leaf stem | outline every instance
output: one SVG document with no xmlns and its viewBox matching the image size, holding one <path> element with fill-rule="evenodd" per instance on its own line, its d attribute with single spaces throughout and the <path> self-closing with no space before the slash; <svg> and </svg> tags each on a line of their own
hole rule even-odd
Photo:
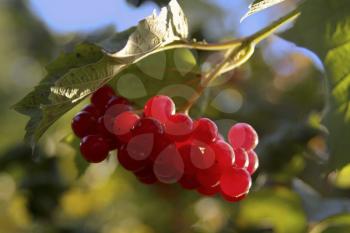
<svg viewBox="0 0 350 233">
<path fill-rule="evenodd" d="M 257 32 L 252 35 L 247 37 L 246 40 L 246 41 L 250 41 L 251 43 L 256 44 L 258 43 L 270 35 L 282 26 L 291 21 L 296 19 L 300 14 L 300 11 L 296 9 L 286 15 L 276 21 L 270 25 Z"/>
<path fill-rule="evenodd" d="M 205 75 L 204 75 L 202 83 L 198 86 L 196 94 L 195 94 L 189 99 L 188 104 L 183 107 L 180 111 L 187 113 L 193 105 L 198 99 L 201 95 L 206 87 L 219 76 L 224 73 L 229 71 L 239 66 L 247 61 L 252 55 L 254 51 L 256 44 L 264 39 L 274 32 L 281 26 L 297 18 L 301 14 L 296 9 L 267 27 L 248 37 L 238 40 L 225 42 L 225 44 L 203 44 L 204 47 L 197 47 L 197 49 L 210 50 L 205 46 L 210 46 L 210 49 L 216 50 L 226 48 L 227 52 L 225 58 L 211 71 Z M 191 44 L 191 46 L 199 44 L 197 43 Z M 187 44 L 189 47 L 187 48 L 194 48 Z"/>
</svg>

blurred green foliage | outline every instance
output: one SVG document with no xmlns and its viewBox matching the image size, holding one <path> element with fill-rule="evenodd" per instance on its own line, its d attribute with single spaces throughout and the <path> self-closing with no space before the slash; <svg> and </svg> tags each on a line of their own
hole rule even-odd
<svg viewBox="0 0 350 233">
<path fill-rule="evenodd" d="M 209 198 L 181 189 L 175 185 L 146 186 L 140 183 L 129 173 L 117 166 L 115 156 L 111 155 L 108 161 L 94 165 L 88 165 L 79 154 L 77 141 L 71 134 L 69 122 L 73 115 L 82 105 L 69 112 L 48 131 L 35 152 L 21 143 L 24 130 L 25 118 L 8 108 L 22 97 L 44 76 L 42 67 L 60 51 L 63 43 L 74 44 L 84 39 L 81 35 L 58 36 L 51 33 L 28 11 L 24 1 L 14 0 L 0 5 L 0 32 L 3 36 L 0 42 L 0 101 L 3 107 L 0 116 L 0 233 L 96 233 L 149 233 L 153 232 L 254 233 L 274 232 L 279 233 L 350 233 L 349 165 L 339 172 L 327 173 L 327 163 L 329 156 L 325 142 L 326 134 L 320 122 L 326 93 L 323 82 L 324 74 L 315 68 L 311 60 L 297 50 L 292 50 L 285 54 L 282 59 L 274 60 L 266 52 L 278 43 L 278 38 L 272 38 L 260 46 L 249 63 L 217 80 L 206 92 L 191 112 L 192 116 L 204 115 L 215 119 L 223 136 L 229 125 L 237 121 L 250 122 L 257 130 L 261 139 L 258 149 L 260 167 L 254 178 L 253 190 L 246 200 L 234 204 L 223 201 L 219 198 Z M 181 70 L 193 72 L 191 68 L 197 58 L 200 62 L 208 59 L 208 53 L 198 53 L 181 50 L 178 55 L 184 58 L 177 75 L 181 76 Z M 154 67 L 154 64 L 141 64 L 134 66 L 136 76 L 157 76 L 160 71 L 153 68 L 145 75 L 143 67 Z M 100 38 L 100 33 L 89 35 L 88 38 Z M 203 27 L 197 27 L 196 34 L 202 34 Z M 187 7 L 186 13 L 197 10 Z M 166 56 L 175 56 L 173 51 Z M 289 73 L 280 71 L 289 68 Z"/>
</svg>

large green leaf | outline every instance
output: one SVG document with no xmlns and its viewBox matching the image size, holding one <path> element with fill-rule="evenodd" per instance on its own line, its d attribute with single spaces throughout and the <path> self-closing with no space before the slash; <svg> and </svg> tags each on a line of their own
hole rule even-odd
<svg viewBox="0 0 350 233">
<path fill-rule="evenodd" d="M 83 99 L 103 85 L 107 83 L 121 71 L 140 60 L 158 51 L 163 49 L 172 42 L 186 39 L 188 32 L 187 21 L 181 9 L 176 0 L 172 0 L 167 7 L 162 8 L 159 15 L 153 14 L 140 22 L 137 27 L 135 27 L 114 37 L 115 50 L 111 47 L 109 42 L 108 50 L 115 53 L 109 53 L 94 45 L 86 44 L 79 45 L 73 52 L 62 55 L 53 62 L 47 69 L 47 75 L 32 92 L 27 95 L 18 103 L 13 107 L 19 112 L 28 115 L 30 119 L 26 127 L 26 140 L 33 146 L 47 129 L 59 118 Z"/>
<path fill-rule="evenodd" d="M 323 121 L 328 128 L 329 132 L 328 142 L 331 156 L 330 159 L 330 165 L 332 169 L 342 167 L 350 162 L 349 150 L 350 130 L 350 65 L 350 5 L 348 0 L 339 0 L 335 1 L 323 0 L 309 0 L 300 6 L 301 15 L 294 27 L 284 34 L 285 38 L 294 42 L 298 45 L 309 49 L 316 53 L 322 61 L 325 67 L 329 92 L 327 115 Z"/>
<path fill-rule="evenodd" d="M 254 229 L 265 228 L 272 229 L 271 232 L 282 233 L 302 233 L 306 232 L 306 225 L 307 223 L 305 214 L 302 208 L 301 201 L 297 194 L 283 187 L 279 187 L 275 188 L 263 189 L 259 191 L 251 193 L 245 200 L 240 203 L 240 210 L 236 220 L 238 225 L 242 228 L 249 229 L 253 226 Z"/>
<path fill-rule="evenodd" d="M 311 233 L 346 233 L 350 232 L 350 215 L 348 214 L 344 214 L 340 215 L 336 215 L 326 219 L 321 222 L 315 226 L 314 226 L 310 232 Z"/>
</svg>

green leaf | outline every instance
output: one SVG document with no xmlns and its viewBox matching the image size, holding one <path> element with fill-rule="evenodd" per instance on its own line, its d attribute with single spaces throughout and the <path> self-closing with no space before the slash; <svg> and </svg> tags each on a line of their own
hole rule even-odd
<svg viewBox="0 0 350 233">
<path fill-rule="evenodd" d="M 104 51 L 99 47 L 91 44 L 81 44 L 71 53 L 63 54 L 47 67 L 47 75 L 32 92 L 26 96 L 14 106 L 14 110 L 31 117 L 26 127 L 26 134 L 25 138 L 33 147 L 46 130 L 59 118 L 86 97 L 118 75 L 123 70 L 127 68 L 131 65 L 154 53 L 165 49 L 167 45 L 177 41 L 186 39 L 188 32 L 187 20 L 176 0 L 172 0 L 167 7 L 162 8 L 159 15 L 153 14 L 140 22 L 137 27 L 133 28 L 115 36 L 110 42 L 114 42 L 116 50 L 112 48 L 111 43 L 105 42 L 108 46 L 108 51 L 118 50 L 117 52 L 111 53 Z M 118 39 L 118 43 L 114 40 Z"/>
<path fill-rule="evenodd" d="M 346 233 L 350 232 L 350 215 L 348 214 L 341 214 L 343 215 L 339 215 L 333 216 L 324 220 L 315 226 L 310 232 L 311 233 Z"/>
<path fill-rule="evenodd" d="M 286 0 L 256 0 L 251 4 L 249 5 L 249 9 L 247 13 L 241 18 L 241 22 L 248 17 L 265 9 L 271 7 L 284 1 Z"/>
<path fill-rule="evenodd" d="M 350 162 L 350 158 L 348 154 L 350 131 L 350 71 L 349 67 L 350 61 L 350 5 L 348 0 L 339 0 L 335 1 L 321 0 L 309 0 L 300 6 L 301 15 L 294 27 L 284 34 L 285 38 L 294 42 L 298 45 L 309 49 L 316 53 L 322 61 L 325 67 L 329 91 L 327 115 L 324 119 L 324 123 L 328 128 L 329 132 L 328 143 L 330 151 L 330 169 L 340 168 Z"/>
<path fill-rule="evenodd" d="M 302 233 L 306 232 L 306 217 L 302 207 L 301 202 L 297 194 L 285 188 L 280 187 L 276 188 L 265 189 L 249 194 L 247 198 L 240 203 L 240 210 L 238 215 L 237 224 L 242 228 L 247 229 L 251 228 L 258 229 L 258 227 L 265 228 L 273 228 L 272 232 L 281 233 Z"/>
</svg>

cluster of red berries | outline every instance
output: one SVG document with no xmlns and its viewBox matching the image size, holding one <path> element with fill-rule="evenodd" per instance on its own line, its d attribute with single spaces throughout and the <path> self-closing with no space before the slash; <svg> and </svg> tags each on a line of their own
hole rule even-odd
<svg viewBox="0 0 350 233">
<path fill-rule="evenodd" d="M 85 159 L 90 162 L 100 162 L 107 158 L 109 150 L 117 149 L 119 163 L 126 169 L 134 173 L 141 182 L 148 184 L 153 184 L 158 182 L 167 183 L 178 183 L 185 189 L 194 189 L 202 194 L 210 196 L 220 193 L 223 198 L 229 201 L 239 201 L 245 197 L 251 186 L 251 176 L 258 167 L 258 159 L 254 149 L 258 142 L 258 137 L 254 129 L 246 123 L 235 124 L 228 133 L 228 142 L 227 144 L 219 133 L 216 124 L 208 118 L 193 120 L 185 113 L 175 113 L 175 104 L 169 97 L 160 95 L 153 97 L 147 101 L 142 112 L 138 113 L 132 109 L 130 102 L 125 98 L 117 96 L 111 87 L 105 86 L 95 92 L 91 98 L 91 103 L 75 116 L 72 122 L 72 128 L 76 135 L 82 138 L 80 148 Z"/>
</svg>

